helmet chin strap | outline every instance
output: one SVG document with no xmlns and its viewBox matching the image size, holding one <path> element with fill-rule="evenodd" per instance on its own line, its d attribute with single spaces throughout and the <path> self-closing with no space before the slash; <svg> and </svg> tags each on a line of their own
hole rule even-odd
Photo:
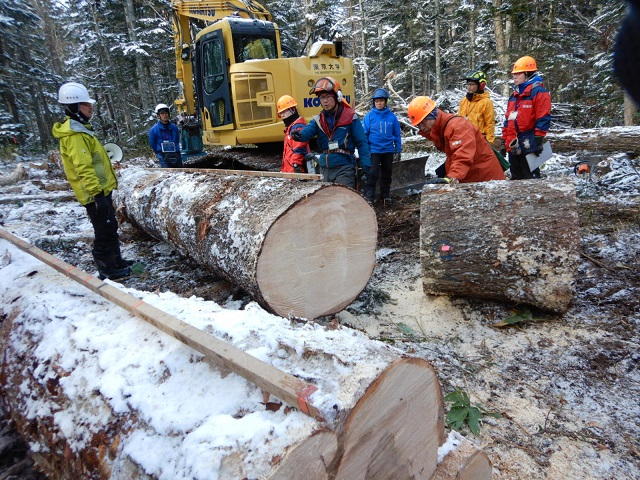
<svg viewBox="0 0 640 480">
<path fill-rule="evenodd" d="M 65 106 L 65 114 L 71 118 L 83 124 L 88 124 L 89 120 L 79 109 L 79 104 L 69 104 Z"/>
</svg>

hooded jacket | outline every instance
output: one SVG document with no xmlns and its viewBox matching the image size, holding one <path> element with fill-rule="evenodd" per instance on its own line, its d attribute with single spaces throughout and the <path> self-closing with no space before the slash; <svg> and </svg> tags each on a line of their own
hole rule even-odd
<svg viewBox="0 0 640 480">
<path fill-rule="evenodd" d="M 493 143 L 495 139 L 495 116 L 493 102 L 491 101 L 489 92 L 475 93 L 470 101 L 466 96 L 461 99 L 459 107 L 458 115 L 465 117 L 475 125 L 481 132 L 488 142 Z"/>
<path fill-rule="evenodd" d="M 550 127 L 551 113 L 551 98 L 549 93 L 544 87 L 541 77 L 536 75 L 525 83 L 518 85 L 508 101 L 502 132 L 502 136 L 509 151 L 509 145 L 518 134 L 527 132 L 537 136 L 545 137 Z"/>
<path fill-rule="evenodd" d="M 354 152 L 357 146 L 361 165 L 367 168 L 371 166 L 368 142 L 358 116 L 353 109 L 340 102 L 336 111 L 328 112 L 324 110 L 313 118 L 307 126 L 301 131 L 301 141 L 307 142 L 316 135 L 319 148 L 324 152 L 320 155 L 319 163 L 322 168 L 334 168 L 355 163 Z M 337 148 L 333 148 L 333 144 L 337 144 Z"/>
<path fill-rule="evenodd" d="M 402 151 L 401 140 L 401 131 L 399 122 L 393 112 L 387 107 L 381 110 L 374 107 L 371 111 L 367 113 L 363 120 L 362 125 L 369 144 L 370 153 L 396 153 Z"/>
<path fill-rule="evenodd" d="M 53 136 L 59 140 L 61 156 L 65 173 L 78 201 L 84 206 L 94 201 L 94 196 L 102 192 L 107 195 L 113 190 L 117 188 L 117 179 L 108 155 L 102 144 L 98 141 L 90 125 L 81 123 L 76 120 L 67 117 L 63 123 L 56 122 L 52 129 Z"/>
<path fill-rule="evenodd" d="M 437 149 L 446 153 L 446 159 L 445 168 L 447 177 L 456 179 L 461 183 L 480 182 L 494 180 L 504 180 L 505 176 L 501 166 L 490 145 L 485 139 L 476 126 L 464 118 L 440 110 L 429 135 L 421 134 L 432 141 Z"/>
</svg>

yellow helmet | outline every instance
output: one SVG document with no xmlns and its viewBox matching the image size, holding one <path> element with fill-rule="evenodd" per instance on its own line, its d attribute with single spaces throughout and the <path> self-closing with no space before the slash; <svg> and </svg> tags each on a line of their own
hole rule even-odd
<svg viewBox="0 0 640 480">
<path fill-rule="evenodd" d="M 295 99 L 292 97 L 288 95 L 283 95 L 277 102 L 276 107 L 277 105 L 277 113 L 279 114 L 288 109 L 295 107 L 297 107 L 297 103 Z"/>
<path fill-rule="evenodd" d="M 511 72 L 512 74 L 526 72 L 533 72 L 537 71 L 537 67 L 536 62 L 534 58 L 530 56 L 523 56 L 516 61 Z"/>
<path fill-rule="evenodd" d="M 411 121 L 413 126 L 417 126 L 420 122 L 436 108 L 436 104 L 431 98 L 424 96 L 418 96 L 412 100 L 408 106 L 408 115 Z"/>
</svg>

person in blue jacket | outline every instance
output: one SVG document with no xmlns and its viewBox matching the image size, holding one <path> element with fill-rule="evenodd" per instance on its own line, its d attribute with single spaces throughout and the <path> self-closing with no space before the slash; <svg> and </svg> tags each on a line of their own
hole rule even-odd
<svg viewBox="0 0 640 480">
<path fill-rule="evenodd" d="M 180 133 L 178 127 L 170 121 L 169 107 L 165 104 L 160 103 L 155 108 L 155 112 L 159 120 L 149 131 L 148 137 L 150 146 L 156 155 L 162 168 L 181 168 L 183 165 L 180 150 Z"/>
<path fill-rule="evenodd" d="M 400 124 L 395 115 L 387 106 L 389 94 L 385 88 L 377 88 L 373 95 L 373 108 L 366 115 L 363 120 L 363 128 L 368 140 L 371 160 L 371 165 L 369 173 L 366 177 L 366 184 L 364 190 L 364 195 L 368 202 L 374 202 L 378 179 L 380 180 L 380 199 L 386 203 L 391 200 L 390 189 L 392 178 L 392 163 L 399 155 L 402 149 Z"/>
<path fill-rule="evenodd" d="M 307 142 L 317 135 L 317 144 L 322 151 L 318 161 L 323 181 L 341 184 L 352 188 L 356 188 L 356 170 L 355 149 L 357 148 L 361 167 L 366 174 L 371 166 L 368 143 L 361 123 L 358 116 L 343 97 L 340 85 L 333 77 L 323 77 L 318 80 L 308 94 L 314 94 L 319 98 L 322 109 L 321 113 L 315 116 L 305 128 L 291 132 L 291 137 L 298 142 Z"/>
</svg>

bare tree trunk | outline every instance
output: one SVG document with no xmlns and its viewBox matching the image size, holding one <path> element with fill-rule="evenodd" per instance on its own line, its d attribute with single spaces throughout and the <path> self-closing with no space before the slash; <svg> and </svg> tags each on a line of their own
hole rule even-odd
<svg viewBox="0 0 640 480">
<path fill-rule="evenodd" d="M 114 79 L 114 82 L 118 88 L 116 88 L 116 99 L 118 106 L 117 110 L 124 116 L 125 127 L 128 134 L 133 134 L 133 119 L 132 119 L 129 106 L 121 99 L 121 92 L 125 91 L 119 80 L 119 76 L 117 74 L 117 69 L 114 68 L 113 61 L 105 42 L 98 19 L 96 8 L 93 2 L 89 2 L 89 6 L 92 14 L 94 31 L 99 41 L 102 58 L 107 69 L 108 76 Z M 118 123 L 117 118 L 114 118 L 115 123 Z"/>
<path fill-rule="evenodd" d="M 525 304 L 560 313 L 566 312 L 573 302 L 580 244 L 580 235 L 574 181 L 564 178 L 559 181 L 534 180 L 524 181 L 499 181 L 465 184 L 444 188 L 427 184 L 423 190 L 421 204 L 421 257 L 424 291 L 429 294 L 465 296 L 494 299 Z"/>
<path fill-rule="evenodd" d="M 143 58 L 139 54 L 135 54 L 135 58 L 136 72 L 139 95 L 141 98 L 141 105 L 144 112 L 152 112 L 152 105 L 148 102 L 152 101 L 149 91 L 147 80 L 148 77 L 145 76 L 145 67 Z M 134 43 L 137 42 L 137 35 L 135 27 L 135 22 L 136 18 L 135 13 L 135 8 L 132 0 L 125 0 L 124 4 L 125 16 L 127 27 L 129 40 Z"/>
<path fill-rule="evenodd" d="M 434 7 L 436 16 L 435 17 L 435 24 L 434 37 L 435 45 L 434 43 L 435 63 L 436 89 L 437 93 L 442 91 L 442 80 L 441 61 L 440 38 L 440 0 L 435 0 Z"/>
<path fill-rule="evenodd" d="M 359 0 L 360 20 L 360 26 L 361 36 L 360 34 L 363 75 L 363 91 L 365 95 L 369 92 L 368 65 L 368 51 L 366 41 L 366 25 L 365 12 L 362 0 Z"/>
<path fill-rule="evenodd" d="M 495 35 L 496 47 L 499 67 L 503 71 L 508 73 L 503 78 L 506 81 L 501 90 L 502 96 L 509 96 L 509 81 L 508 72 L 510 71 L 510 65 L 507 53 L 507 46 L 506 37 L 504 29 L 502 15 L 498 10 L 502 5 L 502 0 L 493 0 L 494 13 L 493 20 Z"/>
<path fill-rule="evenodd" d="M 635 117 L 638 111 L 638 107 L 633 100 L 625 90 L 624 97 L 624 126 L 633 126 L 634 124 Z"/>
</svg>

